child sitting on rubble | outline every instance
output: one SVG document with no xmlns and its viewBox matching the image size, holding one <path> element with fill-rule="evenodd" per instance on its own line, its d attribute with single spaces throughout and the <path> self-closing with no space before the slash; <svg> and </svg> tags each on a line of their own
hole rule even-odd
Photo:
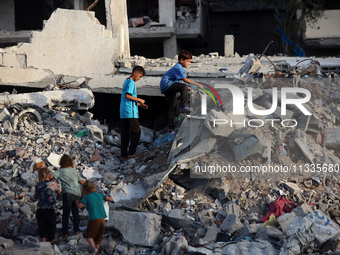
<svg viewBox="0 0 340 255">
<path fill-rule="evenodd" d="M 176 96 L 177 92 L 180 92 L 180 108 L 179 112 L 187 112 L 191 110 L 187 105 L 188 101 L 188 84 L 192 84 L 201 88 L 204 87 L 200 84 L 195 82 L 187 78 L 186 77 L 186 72 L 184 68 L 188 68 L 192 60 L 192 54 L 186 50 L 182 50 L 178 56 L 178 63 L 176 64 L 164 74 L 162 78 L 160 83 L 160 87 L 161 93 L 165 95 L 166 98 L 169 105 L 168 116 L 168 132 L 175 128 L 174 118 L 177 105 L 177 98 Z"/>
<path fill-rule="evenodd" d="M 84 183 L 84 181 L 81 177 L 79 172 L 74 168 L 74 164 L 72 159 L 69 155 L 65 154 L 61 157 L 59 164 L 61 168 L 53 174 L 56 179 L 61 181 L 62 187 L 62 201 L 63 205 L 62 226 L 62 237 L 67 239 L 68 233 L 68 228 L 69 218 L 71 210 L 72 210 L 74 229 L 74 234 L 79 234 L 80 230 L 79 227 L 80 221 L 79 216 L 79 212 L 77 206 L 75 202 L 81 198 L 81 193 L 79 185 Z"/>
<path fill-rule="evenodd" d="M 127 159 L 135 156 L 137 146 L 139 142 L 141 131 L 138 120 L 139 116 L 138 110 L 138 106 L 142 107 L 143 109 L 147 109 L 148 107 L 143 99 L 137 97 L 136 87 L 135 83 L 141 79 L 145 75 L 145 71 L 143 67 L 139 66 L 135 66 L 132 71 L 132 74 L 125 81 L 123 85 L 120 106 L 120 113 L 121 135 L 121 160 L 123 161 Z"/>
<path fill-rule="evenodd" d="M 39 181 L 35 188 L 34 198 L 38 199 L 36 215 L 38 226 L 39 231 L 42 243 L 47 241 L 53 244 L 58 241 L 55 239 L 56 225 L 56 216 L 55 211 L 56 195 L 60 195 L 60 190 L 50 171 L 47 167 L 43 167 L 38 170 L 38 175 Z"/>
<path fill-rule="evenodd" d="M 89 213 L 89 220 L 85 236 L 86 237 L 91 248 L 91 254 L 100 254 L 100 245 L 104 234 L 105 226 L 105 222 L 104 220 L 107 216 L 105 211 L 103 202 L 105 201 L 114 202 L 112 197 L 106 196 L 103 194 L 97 193 L 93 182 L 87 181 L 82 185 L 83 189 L 84 196 L 81 201 L 82 202 L 76 201 L 78 208 L 82 208 L 85 204 Z"/>
</svg>

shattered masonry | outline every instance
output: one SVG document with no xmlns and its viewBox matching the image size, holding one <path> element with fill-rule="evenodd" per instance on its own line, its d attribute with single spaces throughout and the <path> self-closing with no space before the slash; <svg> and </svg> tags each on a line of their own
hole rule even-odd
<svg viewBox="0 0 340 255">
<path fill-rule="evenodd" d="M 270 57 L 260 59 L 253 54 L 246 56 L 219 57 L 216 53 L 194 57 L 188 72 L 189 77 L 214 85 L 225 104 L 218 106 L 208 97 L 206 117 L 200 115 L 201 94 L 195 90 L 191 94 L 193 113 L 179 118 L 176 133 L 171 135 L 164 130 L 157 132 L 154 142 L 153 131 L 143 126 L 142 142 L 138 147 L 139 156 L 121 164 L 119 143 L 120 135 L 95 119 L 89 111 L 81 115 L 76 111 L 90 109 L 94 104 L 93 92 L 120 93 L 120 87 L 134 63 L 144 66 L 147 72 L 140 93 L 159 96 L 158 86 L 161 75 L 176 62 L 175 58 L 148 59 L 136 56 L 119 59 L 116 52 L 106 53 L 102 48 L 118 45 L 110 32 L 97 22 L 93 13 L 58 9 L 46 23 L 42 32 L 34 32 L 32 42 L 0 50 L 1 85 L 36 86 L 47 90 L 39 93 L 16 94 L 2 93 L 0 97 L 1 146 L 0 155 L 0 215 L 1 251 L 17 254 L 19 249 L 57 254 L 86 253 L 89 245 L 82 234 L 72 236 L 56 245 L 39 242 L 35 217 L 36 203 L 32 197 L 37 178 L 32 169 L 36 161 L 43 159 L 53 171 L 57 170 L 59 157 L 64 153 L 70 153 L 84 178 L 94 180 L 98 191 L 114 197 L 117 203 L 110 205 L 106 234 L 102 244 L 103 254 L 188 254 L 196 252 L 207 254 L 320 254 L 339 251 L 339 238 L 340 210 L 339 205 L 340 109 L 339 74 L 331 71 L 340 65 L 338 59 L 332 58 L 321 59 Z M 268 116 L 254 114 L 246 105 L 244 116 L 233 116 L 233 97 L 229 90 L 217 89 L 216 84 L 234 84 L 246 95 L 250 85 L 253 89 L 254 108 L 265 111 L 272 107 L 272 88 L 295 87 L 309 89 L 313 98 L 305 105 L 313 114 L 307 117 L 295 107 L 289 108 L 285 116 L 281 116 L 281 97 L 275 111 Z M 215 170 L 228 165 L 237 170 L 245 166 L 259 171 L 221 173 Z M 247 126 L 212 125 L 215 118 L 240 123 L 244 120 Z M 280 124 L 283 118 L 298 120 L 297 128 L 288 128 Z M 294 165 L 296 172 L 269 172 L 270 167 L 288 169 Z M 57 202 L 58 236 L 61 228 L 61 200 Z M 248 124 L 262 123 L 269 119 L 280 121 L 255 128 Z M 87 224 L 87 210 L 81 212 L 82 231 Z M 68 33 L 65 24 L 73 20 L 72 33 Z M 317 170 L 306 173 L 300 171 L 313 167 Z M 196 169 L 214 169 L 213 171 L 192 172 Z M 19 199 L 13 198 L 24 191 L 26 196 Z M 89 34 L 80 33 L 85 28 Z M 91 59 L 90 55 L 96 55 L 96 60 Z M 293 98 L 301 98 L 296 93 Z"/>
</svg>

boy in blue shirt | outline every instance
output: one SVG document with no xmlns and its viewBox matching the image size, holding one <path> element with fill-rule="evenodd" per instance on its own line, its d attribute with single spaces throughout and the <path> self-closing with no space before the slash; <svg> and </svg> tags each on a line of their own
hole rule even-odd
<svg viewBox="0 0 340 255">
<path fill-rule="evenodd" d="M 186 72 L 184 68 L 187 68 L 190 64 L 192 60 L 192 54 L 186 50 L 182 50 L 178 56 L 178 63 L 166 72 L 162 78 L 160 83 L 160 87 L 161 93 L 165 95 L 169 105 L 168 126 L 168 130 L 170 131 L 175 128 L 174 117 L 177 105 L 176 93 L 180 92 L 181 95 L 180 100 L 180 112 L 187 112 L 191 110 L 187 105 L 188 101 L 188 84 L 192 84 L 202 88 L 204 87 L 202 85 L 190 80 L 191 79 L 186 78 Z"/>
<path fill-rule="evenodd" d="M 135 82 L 139 81 L 145 74 L 144 68 L 140 66 L 135 66 L 132 71 L 132 73 L 129 78 L 125 81 L 123 85 L 120 105 L 121 137 L 121 158 L 123 161 L 127 159 L 135 156 L 136 149 L 140 139 L 141 131 L 138 120 L 139 116 L 138 111 L 138 106 L 142 107 L 143 109 L 147 109 L 148 107 L 143 99 L 137 97 L 136 87 Z"/>
<path fill-rule="evenodd" d="M 80 203 L 78 199 L 76 202 L 78 208 L 82 208 L 85 204 L 89 214 L 89 220 L 86 231 L 85 235 L 91 248 L 91 255 L 98 255 L 100 252 L 100 245 L 104 234 L 105 226 L 105 222 L 104 220 L 107 216 L 105 211 L 103 202 L 105 201 L 114 202 L 112 197 L 106 196 L 103 194 L 97 193 L 93 182 L 87 181 L 82 185 L 83 189 L 84 196 Z"/>
</svg>

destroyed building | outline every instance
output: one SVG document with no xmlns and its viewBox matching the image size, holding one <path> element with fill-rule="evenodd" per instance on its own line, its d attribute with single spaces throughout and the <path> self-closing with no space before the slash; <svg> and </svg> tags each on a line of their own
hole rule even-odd
<svg viewBox="0 0 340 255">
<path fill-rule="evenodd" d="M 340 153 L 339 100 L 339 79 L 335 73 L 322 71 L 322 66 L 327 66 L 327 61 L 319 63 L 310 59 L 294 69 L 283 60 L 271 63 L 271 57 L 263 58 L 250 54 L 240 69 L 234 72 L 234 81 L 229 83 L 229 89 L 223 88 L 223 78 L 210 77 L 224 72 L 219 71 L 199 80 L 214 79 L 221 82 L 213 85 L 220 98 L 207 97 L 207 114 L 201 114 L 201 91 L 194 90 L 191 95 L 191 105 L 195 110 L 188 115 L 179 117 L 176 133 L 159 132 L 143 127 L 141 142 L 137 149 L 140 155 L 124 162 L 120 162 L 119 133 L 94 118 L 90 111 L 80 115 L 78 110 L 90 110 L 95 103 L 92 91 L 82 87 L 86 79 L 71 82 L 73 90 L 64 84 L 51 84 L 45 92 L 18 94 L 4 93 L 1 98 L 1 171 L 1 249 L 8 254 L 17 254 L 18 249 L 45 254 L 86 254 L 88 245 L 82 233 L 70 236 L 58 244 L 39 243 L 35 214 L 36 202 L 32 197 L 37 178 L 32 166 L 42 158 L 53 171 L 58 171 L 58 161 L 63 153 L 70 153 L 77 163 L 76 167 L 83 177 L 95 181 L 97 191 L 113 196 L 116 202 L 110 205 L 105 237 L 102 244 L 103 254 L 250 254 L 321 254 L 339 251 L 340 220 L 338 200 L 340 187 L 338 178 Z M 281 114 L 284 87 L 290 92 L 297 88 L 298 93 L 288 96 L 301 100 L 299 96 L 309 90 L 311 94 L 310 101 L 303 106 L 313 114 L 307 116 L 293 104 L 288 107 L 285 117 Z M 263 116 L 239 100 L 233 100 L 233 89 L 245 95 L 258 111 L 274 110 Z M 210 60 L 219 61 L 217 56 L 202 56 L 196 59 L 196 64 L 202 61 L 208 70 Z M 81 213 L 81 229 L 85 229 L 88 214 L 85 208 Z M 61 201 L 57 201 L 58 229 L 61 229 Z M 289 122 L 282 124 L 285 119 L 295 119 L 299 126 L 291 127 Z M 241 109 L 245 114 L 237 116 L 232 113 Z M 236 121 L 237 125 L 227 125 L 226 121 Z M 24 191 L 26 196 L 16 197 Z M 272 88 L 280 88 L 275 94 Z"/>
<path fill-rule="evenodd" d="M 57 244 L 39 242 L 35 214 L 37 202 L 31 197 L 38 178 L 32 167 L 42 158 L 53 171 L 58 171 L 58 163 L 62 154 L 69 153 L 74 159 L 83 178 L 95 181 L 97 191 L 112 196 L 117 203 L 110 204 L 105 236 L 102 244 L 103 254 L 330 254 L 339 252 L 340 212 L 339 203 L 340 126 L 339 58 L 308 58 L 273 56 L 258 53 L 241 56 L 233 52 L 230 56 L 222 56 L 216 52 L 194 56 L 190 67 L 187 71 L 189 78 L 207 85 L 206 112 L 201 109 L 204 92 L 194 89 L 191 93 L 191 106 L 195 109 L 188 115 L 178 115 L 176 132 L 170 134 L 163 129 L 153 129 L 157 118 L 153 115 L 151 126 L 142 128 L 141 142 L 138 147 L 139 157 L 120 162 L 119 133 L 90 112 L 99 103 L 95 93 L 112 93 L 112 97 L 120 94 L 122 84 L 134 65 L 143 65 L 147 73 L 138 86 L 138 95 L 162 98 L 158 88 L 161 76 L 177 62 L 176 57 L 151 59 L 141 56 L 129 56 L 125 34 L 128 20 L 119 19 L 116 7 L 110 13 L 123 24 L 100 24 L 94 13 L 82 10 L 56 9 L 40 31 L 34 31 L 28 42 L 0 49 L 0 85 L 5 86 L 25 86 L 45 91 L 30 93 L 17 93 L 11 90 L 0 95 L 1 148 L 0 153 L 0 251 L 9 254 L 18 254 L 22 251 L 45 254 L 87 254 L 88 244 L 82 233 L 71 236 Z M 301 108 L 299 104 L 283 104 L 284 98 L 303 101 L 307 94 L 311 95 Z M 57 204 L 58 223 L 57 228 L 60 237 L 62 208 L 60 199 Z M 87 225 L 88 213 L 85 208 L 81 213 L 82 232 Z M 84 1 L 73 1 L 83 10 Z M 307 116 L 301 109 L 312 114 Z M 226 39 L 226 48 L 231 47 Z M 242 110 L 242 115 L 233 114 Z M 24 191 L 26 196 L 17 196 Z"/>
<path fill-rule="evenodd" d="M 195 55 L 217 52 L 221 55 L 232 55 L 234 52 L 225 51 L 224 40 L 235 43 L 235 51 L 242 55 L 252 52 L 262 52 L 262 41 L 268 42 L 274 39 L 274 44 L 268 51 L 269 55 L 282 53 L 281 41 L 277 35 L 278 31 L 273 13 L 273 7 L 264 0 L 253 1 L 249 0 L 236 1 L 214 0 L 207 1 L 201 0 L 150 0 L 146 1 L 128 0 L 110 0 L 100 1 L 78 0 L 64 0 L 60 1 L 44 0 L 29 2 L 22 0 L 3 0 L 0 4 L 0 45 L 13 45 L 19 42 L 30 42 L 32 31 L 43 29 L 43 20 L 48 20 L 53 12 L 58 8 L 78 10 L 85 10 L 90 6 L 99 22 L 115 35 L 121 38 L 124 45 L 117 44 L 124 54 L 130 54 L 126 51 L 131 49 L 132 55 L 138 55 L 155 58 L 163 56 L 171 58 L 181 49 L 188 49 Z M 307 55 L 325 56 L 338 55 L 337 50 L 339 46 L 339 37 L 338 30 L 340 6 L 338 2 L 331 0 L 326 0 L 324 16 L 315 24 L 306 24 L 305 33 L 301 35 L 300 45 L 305 50 Z M 281 12 L 285 11 L 285 1 L 280 0 L 278 6 Z M 91 7 L 92 2 L 97 3 Z"/>
</svg>

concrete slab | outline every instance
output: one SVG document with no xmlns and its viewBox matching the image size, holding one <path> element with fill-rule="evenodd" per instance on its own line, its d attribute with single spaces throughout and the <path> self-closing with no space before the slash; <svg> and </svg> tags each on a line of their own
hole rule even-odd
<svg viewBox="0 0 340 255">
<path fill-rule="evenodd" d="M 243 125 L 242 124 L 234 124 L 236 123 L 243 123 L 244 117 L 239 115 L 234 115 L 230 113 L 226 113 L 212 109 L 207 115 L 205 121 L 205 125 L 214 135 L 219 136 L 227 137 L 234 131 L 238 129 L 243 127 Z M 232 126 L 231 123 L 234 123 Z"/>
<path fill-rule="evenodd" d="M 232 244 L 228 245 L 223 248 L 221 253 L 223 254 L 234 255 L 243 255 L 256 254 L 277 255 L 281 252 L 277 249 L 269 242 L 264 240 L 254 241 L 253 242 L 245 240 L 241 240 L 241 241 L 234 244 Z"/>
<path fill-rule="evenodd" d="M 54 83 L 54 77 L 52 72 L 48 70 L 38 69 L 28 69 L 14 68 L 0 67 L 0 84 L 5 85 L 25 86 L 30 87 L 45 88 L 49 84 Z"/>
<path fill-rule="evenodd" d="M 259 154 L 264 158 L 269 158 L 270 150 L 270 146 L 267 146 L 267 145 L 264 141 L 260 140 L 257 136 L 253 134 L 238 133 L 234 133 L 229 137 L 228 141 L 234 153 L 236 160 L 240 160 L 246 158 L 250 156 L 258 153 Z"/>
<path fill-rule="evenodd" d="M 11 115 L 10 114 L 6 107 L 5 107 L 1 109 L 0 112 L 0 122 L 4 123 L 6 120 L 9 120 Z"/>
<path fill-rule="evenodd" d="M 314 158 L 312 153 L 311 153 L 307 143 L 305 139 L 301 138 L 295 138 L 295 140 L 294 140 L 296 143 L 300 148 L 302 152 L 307 158 L 311 163 L 314 163 Z"/>
<path fill-rule="evenodd" d="M 109 220 L 106 224 L 107 229 L 114 228 L 118 230 L 122 235 L 124 240 L 134 245 L 149 246 L 153 246 L 157 244 L 159 240 L 158 239 L 160 234 L 161 222 L 162 217 L 156 214 L 151 213 L 147 213 L 126 211 L 110 211 Z"/>
<path fill-rule="evenodd" d="M 96 141 L 103 142 L 104 137 L 103 134 L 103 130 L 97 126 L 95 125 L 86 125 L 86 129 L 90 135 L 93 140 Z"/>
<path fill-rule="evenodd" d="M 20 103 L 21 105 L 28 106 L 35 105 L 47 111 L 52 109 L 52 107 L 56 105 L 64 107 L 70 107 L 77 110 L 86 110 L 94 106 L 94 97 L 92 91 L 88 89 L 82 89 L 76 90 L 70 89 L 68 90 L 62 90 L 48 91 L 32 93 L 27 93 L 6 95 L 0 96 L 0 106 L 4 106 L 10 102 L 11 104 Z"/>
</svg>

